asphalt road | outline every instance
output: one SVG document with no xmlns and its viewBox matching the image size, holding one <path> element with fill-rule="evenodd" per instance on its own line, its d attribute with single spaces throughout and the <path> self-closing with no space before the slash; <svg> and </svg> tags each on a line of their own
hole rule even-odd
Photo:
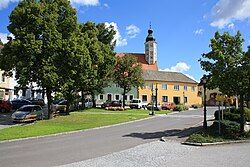
<svg viewBox="0 0 250 167">
<path fill-rule="evenodd" d="M 128 149 L 136 146 L 154 141 L 164 136 L 173 136 L 180 139 L 186 137 L 180 133 L 183 129 L 193 129 L 189 127 L 199 124 L 203 119 L 203 114 L 202 109 L 197 110 L 182 112 L 169 115 L 159 116 L 150 119 L 104 128 L 90 130 L 69 134 L 48 137 L 18 141 L 0 143 L 0 167 L 18 166 L 20 167 L 35 166 L 37 167 L 42 166 L 54 166 L 72 163 L 98 157 Z M 208 108 L 208 118 L 212 118 L 215 108 Z"/>
</svg>

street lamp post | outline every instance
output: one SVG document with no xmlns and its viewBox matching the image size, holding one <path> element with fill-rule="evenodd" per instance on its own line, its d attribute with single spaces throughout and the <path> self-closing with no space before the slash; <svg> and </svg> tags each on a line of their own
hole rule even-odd
<svg viewBox="0 0 250 167">
<path fill-rule="evenodd" d="M 156 90 L 155 88 L 156 92 L 155 100 L 156 102 L 155 101 L 156 105 L 155 103 L 156 106 L 156 110 L 158 110 L 158 105 L 157 107 L 158 101 L 157 102 L 158 95 L 158 91 L 157 82 L 156 85 Z"/>
<path fill-rule="evenodd" d="M 200 85 L 202 85 L 204 89 L 204 116 L 203 127 L 206 128 L 207 128 L 206 111 L 207 113 L 206 104 L 206 90 L 207 76 L 205 75 L 204 74 L 200 81 Z"/>
<path fill-rule="evenodd" d="M 153 84 L 152 82 L 152 90 L 151 88 L 152 93 L 152 97 L 151 101 L 152 99 L 151 104 L 152 102 L 151 109 L 151 114 L 149 115 L 154 115 L 154 95 L 153 90 L 154 92 Z"/>
</svg>

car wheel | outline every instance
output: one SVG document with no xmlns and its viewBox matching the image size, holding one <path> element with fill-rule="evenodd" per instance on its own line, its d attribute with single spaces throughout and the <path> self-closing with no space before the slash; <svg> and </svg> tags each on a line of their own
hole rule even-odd
<svg viewBox="0 0 250 167">
<path fill-rule="evenodd" d="M 7 111 L 5 108 L 1 108 L 1 112 L 4 113 Z"/>
</svg>

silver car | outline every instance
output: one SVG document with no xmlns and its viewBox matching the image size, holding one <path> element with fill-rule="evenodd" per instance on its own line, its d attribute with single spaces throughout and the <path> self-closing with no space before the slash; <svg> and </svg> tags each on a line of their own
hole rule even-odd
<svg viewBox="0 0 250 167">
<path fill-rule="evenodd" d="M 15 122 L 28 122 L 35 121 L 39 119 L 43 119 L 44 115 L 44 113 L 42 107 L 39 105 L 25 105 L 21 107 L 18 110 L 13 113 L 11 117 L 14 123 Z"/>
</svg>

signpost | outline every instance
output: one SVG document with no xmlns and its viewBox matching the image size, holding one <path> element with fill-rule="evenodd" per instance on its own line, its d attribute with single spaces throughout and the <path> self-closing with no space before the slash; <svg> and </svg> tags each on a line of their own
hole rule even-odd
<svg viewBox="0 0 250 167">
<path fill-rule="evenodd" d="M 219 127 L 219 134 L 221 134 L 221 120 L 223 120 L 223 101 L 224 103 L 227 99 L 227 96 L 221 95 L 217 95 L 216 97 L 216 101 L 220 102 L 219 103 L 218 107 L 219 111 L 218 113 L 219 121 L 218 119 L 219 124 L 218 129 Z M 222 103 L 222 111 L 221 108 L 221 101 Z"/>
</svg>

